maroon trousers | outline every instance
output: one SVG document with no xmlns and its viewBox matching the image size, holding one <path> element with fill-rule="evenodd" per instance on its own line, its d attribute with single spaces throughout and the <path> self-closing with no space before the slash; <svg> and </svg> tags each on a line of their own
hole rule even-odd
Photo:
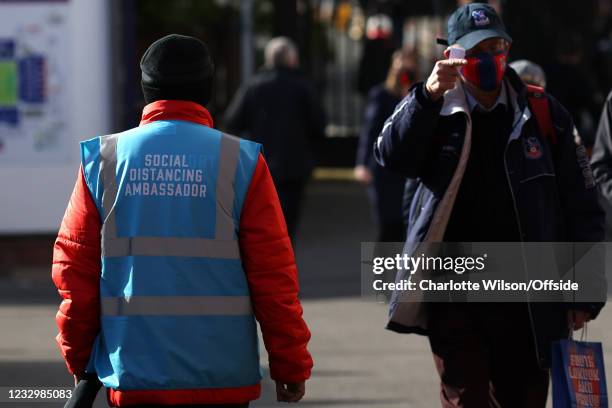
<svg viewBox="0 0 612 408">
<path fill-rule="evenodd" d="M 546 404 L 549 376 L 548 371 L 538 367 L 530 320 L 526 304 L 518 303 L 430 303 L 429 308 L 429 339 L 435 363 L 441 379 L 441 399 L 443 408 L 485 408 L 492 407 L 515 408 L 544 408 Z"/>
</svg>

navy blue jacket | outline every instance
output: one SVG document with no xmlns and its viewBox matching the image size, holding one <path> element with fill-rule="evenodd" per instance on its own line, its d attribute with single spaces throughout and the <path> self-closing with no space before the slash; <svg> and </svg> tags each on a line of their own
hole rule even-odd
<svg viewBox="0 0 612 408">
<path fill-rule="evenodd" d="M 393 112 L 396 105 L 401 101 L 401 97 L 390 92 L 383 83 L 373 87 L 369 92 L 362 129 L 360 133 L 359 142 L 356 158 L 356 164 L 368 167 L 373 176 L 372 184 L 367 188 L 375 211 L 376 222 L 381 226 L 378 239 L 383 240 L 402 241 L 405 222 L 402 210 L 402 199 L 406 178 L 398 174 L 385 169 L 377 164 L 373 154 L 373 146 L 386 120 Z M 392 227 L 389 232 L 390 226 L 398 225 L 397 229 Z"/>
<path fill-rule="evenodd" d="M 551 96 L 547 94 L 553 123 L 556 129 L 557 139 L 555 143 L 541 135 L 534 116 L 528 108 L 527 89 L 512 69 L 508 68 L 505 77 L 509 90 L 515 97 L 514 124 L 508 139 L 505 157 L 507 177 L 513 197 L 517 221 L 523 242 L 598 242 L 604 239 L 604 213 L 599 204 L 595 184 L 588 161 L 582 157 L 583 147 L 575 143 L 574 125 L 568 112 Z M 432 219 L 458 165 L 469 120 L 469 116 L 461 86 L 436 102 L 427 97 L 422 84 L 416 84 L 387 121 L 374 147 L 375 157 L 381 166 L 418 180 L 410 211 L 405 252 L 412 255 L 418 242 L 424 242 L 432 223 Z M 550 341 L 567 335 L 565 311 L 561 304 L 531 303 L 530 309 L 541 365 L 547 364 Z M 415 312 L 411 319 L 393 319 L 399 309 L 418 306 L 400 305 L 395 293 L 391 303 L 391 319 L 388 328 L 400 332 L 426 334 L 426 325 L 422 325 L 422 313 Z M 525 145 L 527 138 L 537 138 L 543 150 L 542 157 L 536 161 L 525 156 Z M 576 304 L 596 317 L 604 303 Z M 464 101 L 464 109 L 452 102 L 452 98 Z M 602 270 L 598 277 L 606 285 Z M 410 315 L 410 311 L 404 309 L 403 314 Z"/>
<path fill-rule="evenodd" d="M 366 105 L 364 122 L 361 130 L 356 158 L 356 164 L 366 166 L 373 171 L 378 167 L 373 155 L 373 146 L 381 131 L 386 120 L 393 112 L 398 103 L 401 101 L 401 97 L 391 93 L 385 88 L 384 83 L 374 86 L 369 92 Z"/>
<path fill-rule="evenodd" d="M 323 141 L 327 119 L 314 87 L 298 70 L 287 68 L 277 68 L 261 70 L 237 92 L 224 117 L 225 125 L 228 132 L 259 143 L 263 145 L 265 158 L 275 183 L 287 181 L 301 181 L 309 178 L 315 164 L 315 153 L 317 145 Z"/>
</svg>

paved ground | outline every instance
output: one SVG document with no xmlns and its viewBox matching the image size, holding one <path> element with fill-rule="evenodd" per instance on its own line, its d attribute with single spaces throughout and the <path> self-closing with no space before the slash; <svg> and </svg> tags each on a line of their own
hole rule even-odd
<svg viewBox="0 0 612 408">
<path fill-rule="evenodd" d="M 403 407 L 426 408 L 438 406 L 437 381 L 427 343 L 423 337 L 395 335 L 383 329 L 386 313 L 385 306 L 359 299 L 359 241 L 372 240 L 373 233 L 364 193 L 357 186 L 327 182 L 310 186 L 303 223 L 296 250 L 301 270 L 305 315 L 313 334 L 311 349 L 317 366 L 308 384 L 307 397 L 301 405 L 316 408 L 331 407 L 344 408 L 355 407 L 396 408 Z M 0 386 L 69 386 L 71 382 L 52 340 L 56 330 L 53 319 L 57 304 L 57 298 L 47 279 L 41 279 L 48 271 L 22 270 L 18 275 L 0 282 Z M 589 330 L 589 337 L 603 342 L 609 349 L 612 341 L 612 308 L 608 308 Z M 273 383 L 265 379 L 262 399 L 251 406 L 256 407 L 274 407 Z M 612 353 L 607 353 L 608 372 L 612 373 Z M 101 394 L 95 408 L 107 406 Z M 59 404 L 32 404 L 33 407 L 53 407 Z M 0 407 L 28 407 L 26 403 L 6 405 Z"/>
</svg>

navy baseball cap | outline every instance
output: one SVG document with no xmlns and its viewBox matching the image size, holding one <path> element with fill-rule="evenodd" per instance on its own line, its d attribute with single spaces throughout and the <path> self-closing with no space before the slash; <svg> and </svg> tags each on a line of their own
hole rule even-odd
<svg viewBox="0 0 612 408">
<path fill-rule="evenodd" d="M 512 43 L 511 37 L 507 33 L 504 24 L 496 12 L 490 5 L 483 3 L 471 3 L 463 6 L 458 9 L 449 17 L 447 29 L 448 33 L 448 38 L 446 42 L 449 45 L 458 44 L 463 48 L 467 50 L 472 48 L 480 42 L 490 38 L 500 37 Z M 439 41 L 441 44 L 445 41 Z"/>
</svg>

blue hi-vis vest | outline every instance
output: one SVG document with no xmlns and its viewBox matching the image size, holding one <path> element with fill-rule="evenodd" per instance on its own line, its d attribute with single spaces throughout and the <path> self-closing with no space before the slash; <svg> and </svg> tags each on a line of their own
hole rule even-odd
<svg viewBox="0 0 612 408">
<path fill-rule="evenodd" d="M 96 340 L 90 363 L 105 387 L 122 390 L 220 388 L 256 385 L 261 379 L 257 333 L 245 273 L 242 266 L 237 238 L 241 209 L 260 153 L 260 145 L 233 137 L 202 125 L 184 121 L 156 121 L 118 134 L 99 137 L 81 143 L 82 161 L 86 182 L 103 219 L 102 236 L 102 269 L 100 283 L 101 309 L 101 331 Z"/>
</svg>

